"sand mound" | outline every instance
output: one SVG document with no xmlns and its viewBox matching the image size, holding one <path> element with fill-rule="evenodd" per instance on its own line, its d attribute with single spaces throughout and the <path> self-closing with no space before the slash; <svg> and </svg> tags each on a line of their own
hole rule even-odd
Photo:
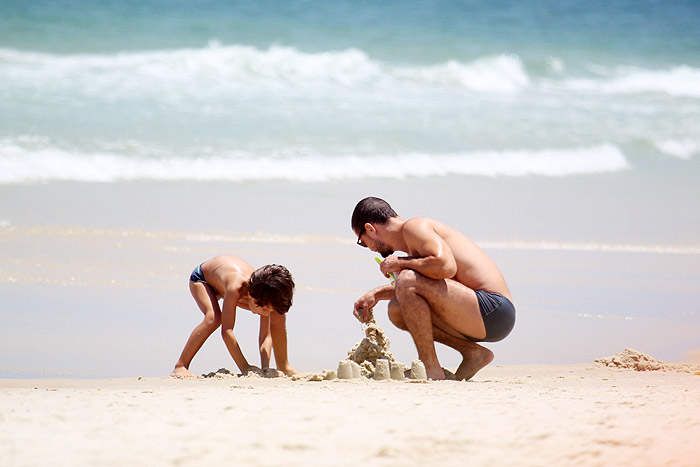
<svg viewBox="0 0 700 467">
<path fill-rule="evenodd" d="M 691 364 L 671 363 L 665 362 L 654 358 L 641 352 L 627 348 L 624 351 L 613 356 L 596 359 L 595 362 L 606 366 L 639 371 L 671 371 L 691 373 L 700 370 L 700 367 Z"/>
<path fill-rule="evenodd" d="M 377 359 L 385 359 L 393 363 L 395 359 L 390 349 L 390 341 L 381 328 L 372 320 L 365 330 L 365 337 L 348 352 L 348 359 L 357 363 L 360 365 L 363 376 L 372 378 L 377 364 Z"/>
<path fill-rule="evenodd" d="M 232 378 L 237 378 L 242 376 L 247 377 L 274 378 L 279 376 L 276 370 L 272 368 L 261 369 L 257 367 L 253 367 L 245 374 L 236 374 L 225 368 L 220 368 L 215 372 L 211 372 L 207 374 L 200 375 L 205 378 L 215 378 L 219 379 Z"/>
</svg>

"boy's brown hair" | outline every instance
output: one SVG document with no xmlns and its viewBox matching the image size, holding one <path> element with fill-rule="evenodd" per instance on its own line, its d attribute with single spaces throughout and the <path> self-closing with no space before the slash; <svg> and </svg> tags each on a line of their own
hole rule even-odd
<svg viewBox="0 0 700 467">
<path fill-rule="evenodd" d="M 292 300 L 295 286 L 292 276 L 288 269 L 283 266 L 275 264 L 271 264 L 262 267 L 253 272 L 248 282 L 248 290 L 250 297 L 254 299 L 258 306 L 264 307 L 269 305 L 273 307 L 275 311 L 281 315 L 286 314 L 292 304 Z"/>
</svg>

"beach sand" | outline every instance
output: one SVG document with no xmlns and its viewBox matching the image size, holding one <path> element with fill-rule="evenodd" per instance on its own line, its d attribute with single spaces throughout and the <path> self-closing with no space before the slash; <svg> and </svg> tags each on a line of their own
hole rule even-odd
<svg viewBox="0 0 700 467">
<path fill-rule="evenodd" d="M 314 382 L 287 378 L 234 377 L 180 380 L 170 378 L 68 379 L 0 379 L 0 457 L 3 465 L 239 465 L 262 466 L 285 465 L 574 465 L 697 466 L 700 458 L 700 375 L 677 372 L 620 370 L 596 364 L 567 365 L 492 365 L 468 382 L 405 382 L 361 379 Z"/>
</svg>

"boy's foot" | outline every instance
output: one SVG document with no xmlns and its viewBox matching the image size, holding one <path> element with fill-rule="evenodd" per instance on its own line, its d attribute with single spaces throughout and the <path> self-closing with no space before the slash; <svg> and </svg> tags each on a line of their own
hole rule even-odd
<svg viewBox="0 0 700 467">
<path fill-rule="evenodd" d="M 188 369 L 184 367 L 176 367 L 172 372 L 169 377 L 182 378 L 196 378 L 197 376 Z"/>
</svg>

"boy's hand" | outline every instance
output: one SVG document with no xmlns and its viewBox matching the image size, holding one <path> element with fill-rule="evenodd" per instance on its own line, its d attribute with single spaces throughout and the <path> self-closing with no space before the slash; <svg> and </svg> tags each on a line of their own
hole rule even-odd
<svg viewBox="0 0 700 467">
<path fill-rule="evenodd" d="M 263 372 L 259 367 L 252 365 L 247 365 L 249 366 L 241 370 L 244 376 L 251 372 L 257 374 L 261 376 L 263 376 Z"/>
<path fill-rule="evenodd" d="M 285 374 L 281 371 L 274 368 L 266 367 L 265 366 L 262 370 L 264 377 L 267 378 L 283 377 L 284 375 Z"/>
</svg>

